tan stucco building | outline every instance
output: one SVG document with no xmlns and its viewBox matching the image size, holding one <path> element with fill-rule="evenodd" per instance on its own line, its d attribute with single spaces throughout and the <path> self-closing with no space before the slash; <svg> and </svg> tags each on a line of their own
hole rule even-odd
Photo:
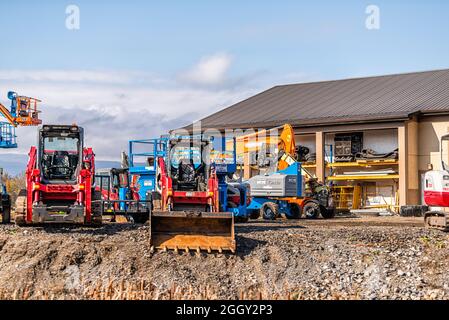
<svg viewBox="0 0 449 320">
<path fill-rule="evenodd" d="M 289 123 L 295 128 L 296 144 L 308 147 L 311 153 L 317 153 L 313 162 L 303 164 L 321 180 L 331 183 L 342 197 L 348 196 L 346 206 L 353 208 L 360 208 L 389 206 L 396 209 L 404 205 L 422 204 L 421 186 L 422 176 L 431 163 L 435 169 L 440 168 L 439 147 L 439 140 L 442 135 L 449 132 L 449 69 L 434 71 L 320 82 L 277 86 L 200 120 L 202 129 L 212 128 L 220 130 L 233 129 L 266 129 Z M 373 150 L 378 153 L 388 153 L 398 149 L 398 157 L 392 160 L 336 162 L 332 156 L 336 145 L 336 135 L 356 133 L 363 134 L 363 148 Z"/>
</svg>

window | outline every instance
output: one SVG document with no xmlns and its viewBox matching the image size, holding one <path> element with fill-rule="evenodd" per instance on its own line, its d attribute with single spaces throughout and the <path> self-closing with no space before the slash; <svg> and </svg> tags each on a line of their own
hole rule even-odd
<svg viewBox="0 0 449 320">
<path fill-rule="evenodd" d="M 201 156 L 201 148 L 199 147 L 190 147 L 176 146 L 176 147 L 172 149 L 171 164 L 174 168 L 178 168 L 179 164 L 181 160 L 185 161 L 187 160 L 188 161 L 192 160 L 195 167 L 197 167 L 202 163 Z"/>
<path fill-rule="evenodd" d="M 45 137 L 44 140 L 44 151 L 46 152 L 57 151 L 65 151 L 73 154 L 77 154 L 78 152 L 78 146 L 79 140 L 78 138 L 66 137 Z"/>
</svg>

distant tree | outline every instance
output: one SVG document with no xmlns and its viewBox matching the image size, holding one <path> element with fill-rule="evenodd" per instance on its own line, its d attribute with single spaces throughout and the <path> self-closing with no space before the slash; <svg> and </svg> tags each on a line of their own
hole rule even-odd
<svg viewBox="0 0 449 320">
<path fill-rule="evenodd" d="M 8 192 L 11 196 L 12 205 L 14 206 L 16 200 L 20 190 L 26 188 L 26 181 L 25 172 L 23 172 L 14 176 L 11 175 L 5 172 L 3 176 L 3 180 L 5 184 L 6 188 Z"/>
</svg>

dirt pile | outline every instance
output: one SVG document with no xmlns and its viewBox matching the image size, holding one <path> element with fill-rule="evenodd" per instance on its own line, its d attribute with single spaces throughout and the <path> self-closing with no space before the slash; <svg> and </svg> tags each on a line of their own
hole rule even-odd
<svg viewBox="0 0 449 320">
<path fill-rule="evenodd" d="M 130 299 L 214 299 L 267 298 L 290 299 L 422 299 L 449 298 L 449 239 L 447 234 L 423 229 L 421 219 L 387 218 L 341 218 L 330 221 L 279 221 L 268 223 L 262 221 L 236 226 L 238 253 L 234 255 L 183 253 L 151 253 L 148 241 L 148 228 L 144 226 L 118 225 L 110 224 L 98 229 L 74 227 L 19 228 L 12 226 L 0 226 L 0 298 Z"/>
</svg>

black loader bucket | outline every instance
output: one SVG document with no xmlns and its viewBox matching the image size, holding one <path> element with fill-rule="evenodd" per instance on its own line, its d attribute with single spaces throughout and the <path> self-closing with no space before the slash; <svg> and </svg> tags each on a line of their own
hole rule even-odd
<svg viewBox="0 0 449 320">
<path fill-rule="evenodd" d="M 184 252 L 195 251 L 199 252 L 204 251 L 210 252 L 228 252 L 235 253 L 236 247 L 234 232 L 234 218 L 232 213 L 191 212 L 181 211 L 173 212 L 152 212 L 150 218 L 150 227 L 151 231 L 150 240 L 150 245 L 157 250 L 163 250 L 186 251 Z"/>
</svg>

